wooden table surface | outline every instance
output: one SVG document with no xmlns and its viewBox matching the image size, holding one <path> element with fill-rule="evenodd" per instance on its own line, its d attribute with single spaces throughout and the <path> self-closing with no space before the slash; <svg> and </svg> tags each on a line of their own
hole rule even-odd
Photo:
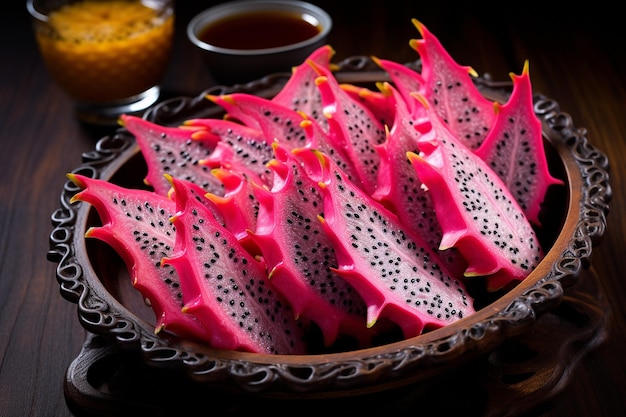
<svg viewBox="0 0 626 417">
<path fill-rule="evenodd" d="M 343 9 L 334 1 L 314 1 L 331 12 L 335 25 L 329 41 L 336 51 L 336 61 L 352 55 L 373 55 L 402 62 L 414 61 L 418 55 L 407 45 L 410 38 L 420 37 L 409 20 L 414 17 L 425 23 L 458 62 L 474 67 L 480 74 L 489 73 L 495 80 L 507 80 L 510 72 L 520 73 L 525 59 L 529 59 L 534 89 L 559 102 L 563 111 L 569 113 L 577 127 L 586 128 L 589 141 L 610 157 L 613 195 L 607 233 L 593 253 L 592 262 L 601 296 L 606 300 L 607 339 L 573 367 L 566 385 L 553 400 L 527 415 L 546 416 L 626 416 L 626 239 L 626 182 L 626 42 L 615 11 L 597 1 L 580 10 L 546 10 L 540 3 L 518 11 L 503 9 L 484 16 L 479 7 L 464 6 L 455 10 L 448 4 L 427 7 L 419 3 L 362 0 L 358 10 Z M 57 208 L 66 173 L 80 164 L 82 154 L 93 149 L 97 139 L 110 132 L 81 125 L 74 119 L 70 101 L 50 79 L 37 50 L 23 2 L 8 0 L 0 18 L 0 164 L 2 175 L 0 190 L 0 416 L 70 416 L 62 389 L 67 367 L 79 353 L 87 335 L 76 318 L 76 306 L 61 297 L 55 275 L 55 265 L 47 260 L 52 212 Z M 166 96 L 195 95 L 210 86 L 213 82 L 198 54 L 186 40 L 184 29 L 191 16 L 211 2 L 179 2 L 177 6 L 177 30 L 174 54 L 163 85 Z M 449 388 L 463 391 L 463 385 Z"/>
</svg>

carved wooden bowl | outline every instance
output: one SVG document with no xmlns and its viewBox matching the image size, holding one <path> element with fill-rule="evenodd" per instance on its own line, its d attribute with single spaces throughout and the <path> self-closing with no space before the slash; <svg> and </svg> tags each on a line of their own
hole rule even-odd
<svg viewBox="0 0 626 417">
<path fill-rule="evenodd" d="M 92 239 L 86 241 L 84 234 L 88 227 L 98 223 L 97 213 L 89 204 L 70 204 L 69 200 L 78 190 L 70 181 L 66 183 L 61 196 L 61 207 L 53 213 L 48 258 L 57 264 L 57 277 L 63 297 L 77 305 L 78 317 L 83 327 L 120 351 L 137 352 L 137 357 L 149 370 L 165 368 L 176 373 L 196 388 L 276 399 L 346 398 L 357 395 L 377 393 L 426 381 L 448 370 L 495 349 L 508 339 L 525 332 L 545 314 L 559 305 L 566 289 L 576 284 L 582 272 L 589 268 L 592 250 L 604 235 L 611 196 L 607 157 L 588 142 L 585 130 L 575 128 L 569 115 L 561 111 L 557 102 L 536 93 L 534 100 L 536 113 L 542 122 L 550 168 L 554 176 L 563 179 L 567 186 L 550 189 L 541 240 L 547 254 L 539 265 L 524 281 L 508 292 L 497 294 L 474 294 L 478 304 L 476 313 L 445 327 L 405 340 L 398 340 L 365 349 L 305 355 L 267 355 L 218 350 L 186 341 L 155 335 L 153 313 L 131 286 L 124 264 L 108 246 Z M 111 181 L 126 186 L 142 186 L 146 168 L 133 136 L 123 128 L 113 135 L 101 138 L 94 151 L 84 155 L 82 163 L 74 172 Z M 242 91 L 269 97 L 276 93 L 289 74 L 274 74 L 253 83 L 228 87 L 217 86 L 203 92 L 196 97 L 182 97 L 167 101 L 149 111 L 145 117 L 160 124 L 175 124 L 192 117 L 221 117 L 221 110 L 204 98 L 206 93 L 217 94 Z M 356 57 L 340 63 L 337 78 L 344 83 L 367 84 L 387 78 L 368 58 Z M 476 83 L 488 97 L 505 99 L 510 92 L 511 83 L 497 83 L 481 77 Z M 419 67 L 419 61 L 407 65 Z"/>
</svg>

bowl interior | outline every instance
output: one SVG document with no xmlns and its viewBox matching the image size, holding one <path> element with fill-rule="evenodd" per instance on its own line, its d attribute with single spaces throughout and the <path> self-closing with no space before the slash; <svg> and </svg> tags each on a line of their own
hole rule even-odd
<svg viewBox="0 0 626 417">
<path fill-rule="evenodd" d="M 467 290 L 474 300 L 475 313 L 455 323 L 429 332 L 409 340 L 404 340 L 398 328 L 392 326 L 389 332 L 375 342 L 370 350 L 385 346 L 392 350 L 407 343 L 435 340 L 472 325 L 507 307 L 519 294 L 544 279 L 570 240 L 578 217 L 576 202 L 577 194 L 572 192 L 571 174 L 564 160 L 569 155 L 545 137 L 546 154 L 552 175 L 564 181 L 565 186 L 550 186 L 540 217 L 544 227 L 537 229 L 537 235 L 546 254 L 539 266 L 521 283 L 514 287 L 495 292 L 486 291 L 483 280 L 467 281 Z M 139 318 L 147 329 L 154 329 L 155 319 L 152 310 L 143 300 L 140 293 L 133 288 L 125 265 L 119 256 L 107 245 L 95 239 L 88 239 L 86 243 L 87 254 L 95 275 L 106 291 L 129 313 Z M 109 181 L 130 188 L 146 188 L 143 179 L 148 171 L 145 162 L 139 151 L 135 149 L 121 158 L 120 165 L 111 174 Z M 311 344 L 312 349 L 306 360 L 316 360 L 316 355 L 323 360 L 328 360 L 328 355 L 353 354 L 354 344 L 350 339 L 342 339 L 329 348 L 324 348 L 321 339 Z M 284 355 L 264 355 L 241 353 L 244 357 L 252 357 L 256 360 L 275 361 L 277 356 L 287 357 Z M 86 227 L 100 224 L 96 210 L 90 207 Z M 372 88 L 375 86 L 368 82 L 355 82 L 362 86 Z M 502 96 L 492 92 L 491 98 L 495 100 L 504 100 Z M 210 117 L 220 117 L 224 114 L 219 111 L 211 113 Z M 192 345 L 195 350 L 204 351 L 206 346 Z M 569 225 L 564 229 L 569 216 Z"/>
</svg>

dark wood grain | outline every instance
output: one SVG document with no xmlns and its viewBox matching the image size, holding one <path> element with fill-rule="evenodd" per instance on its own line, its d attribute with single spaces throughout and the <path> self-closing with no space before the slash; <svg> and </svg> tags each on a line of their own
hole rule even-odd
<svg viewBox="0 0 626 417">
<path fill-rule="evenodd" d="M 583 9 L 546 10 L 542 4 L 530 4 L 523 10 L 504 9 L 489 15 L 468 4 L 453 11 L 448 1 L 438 6 L 424 6 L 422 2 L 360 1 L 358 9 L 341 8 L 340 2 L 319 0 L 314 1 L 331 12 L 335 25 L 329 41 L 336 51 L 336 60 L 355 55 L 373 55 L 402 62 L 414 61 L 418 56 L 408 45 L 408 39 L 420 37 L 410 21 L 413 16 L 425 23 L 457 60 L 497 79 L 507 80 L 509 72 L 519 73 L 528 58 L 534 89 L 558 101 L 595 146 L 610 156 L 613 197 L 606 236 L 594 252 L 592 260 L 601 292 L 607 301 L 608 340 L 582 359 L 565 389 L 552 401 L 532 414 L 538 416 L 626 416 L 626 286 L 626 237 L 626 77 L 625 35 L 619 29 L 617 12 L 601 2 L 590 3 Z M 60 297 L 53 264 L 46 259 L 51 214 L 57 206 L 66 173 L 81 163 L 81 153 L 92 150 L 97 139 L 109 131 L 83 126 L 73 118 L 71 102 L 50 79 L 39 56 L 25 8 L 19 1 L 8 1 L 0 19 L 0 173 L 0 416 L 71 416 L 62 390 L 66 369 L 79 352 L 86 335 L 76 318 L 76 306 Z M 180 2 L 177 6 L 177 35 L 174 53 L 164 84 L 164 96 L 195 95 L 213 83 L 199 55 L 186 40 L 184 27 L 194 13 L 208 6 L 209 2 Z"/>
</svg>

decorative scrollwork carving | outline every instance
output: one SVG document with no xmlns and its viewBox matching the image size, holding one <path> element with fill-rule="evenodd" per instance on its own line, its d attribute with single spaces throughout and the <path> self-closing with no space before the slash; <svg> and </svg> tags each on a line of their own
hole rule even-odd
<svg viewBox="0 0 626 417">
<path fill-rule="evenodd" d="M 54 211 L 51 217 L 53 229 L 50 235 L 50 249 L 47 256 L 50 261 L 58 263 L 56 273 L 63 297 L 77 304 L 79 320 L 86 329 L 95 330 L 109 329 L 112 334 L 117 334 L 117 338 L 123 341 L 140 339 L 139 332 L 128 329 L 137 328 L 135 324 L 123 318 L 123 314 L 111 310 L 110 300 L 101 296 L 93 290 L 92 285 L 85 274 L 84 266 L 86 259 L 78 257 L 76 241 L 77 224 L 79 220 L 82 203 L 72 203 L 71 198 L 80 190 L 73 182 L 68 180 L 64 185 L 61 197 L 61 208 Z M 124 130 L 121 129 L 113 135 L 104 137 L 97 142 L 95 150 L 83 154 L 83 164 L 72 171 L 92 178 L 99 178 L 103 171 L 107 167 L 134 144 L 134 137 Z M 86 232 L 81 229 L 80 233 Z"/>
</svg>

